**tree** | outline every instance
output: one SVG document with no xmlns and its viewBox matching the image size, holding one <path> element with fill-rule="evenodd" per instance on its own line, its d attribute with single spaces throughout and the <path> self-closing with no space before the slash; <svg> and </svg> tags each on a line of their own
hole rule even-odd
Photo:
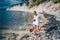
<svg viewBox="0 0 60 40">
<path fill-rule="evenodd" d="M 25 3 L 28 7 L 29 4 L 29 0 L 25 0 Z"/>
<path fill-rule="evenodd" d="M 60 2 L 60 0 L 51 0 L 55 3 L 56 3 Z"/>
</svg>

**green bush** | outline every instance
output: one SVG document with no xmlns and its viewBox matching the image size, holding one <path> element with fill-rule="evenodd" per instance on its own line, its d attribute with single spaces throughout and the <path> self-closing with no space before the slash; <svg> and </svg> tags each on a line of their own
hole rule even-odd
<svg viewBox="0 0 60 40">
<path fill-rule="evenodd" d="M 33 6 L 38 5 L 43 1 L 41 0 L 37 0 L 28 6 L 30 7 L 28 8 L 32 8 Z"/>
<path fill-rule="evenodd" d="M 36 5 L 35 4 L 34 2 L 28 6 L 30 7 L 28 8 L 31 8 Z"/>
<path fill-rule="evenodd" d="M 35 4 L 36 2 L 36 5 L 38 5 L 43 1 L 41 0 L 36 0 Z"/>
<path fill-rule="evenodd" d="M 51 0 L 55 3 L 56 3 L 60 2 L 60 0 Z"/>
<path fill-rule="evenodd" d="M 29 4 L 29 0 L 25 0 L 26 5 L 28 6 Z"/>
</svg>

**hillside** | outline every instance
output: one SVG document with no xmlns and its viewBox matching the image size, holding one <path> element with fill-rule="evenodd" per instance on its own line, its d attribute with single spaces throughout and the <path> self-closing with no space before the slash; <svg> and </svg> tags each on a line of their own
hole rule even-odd
<svg viewBox="0 0 60 40">
<path fill-rule="evenodd" d="M 49 2 L 44 2 L 40 4 L 37 6 L 35 6 L 31 8 L 28 8 L 30 7 L 25 5 L 27 4 L 24 4 L 21 6 L 18 4 L 11 7 L 8 7 L 7 10 L 11 10 L 15 11 L 13 10 L 17 11 L 21 11 L 32 12 L 35 10 L 38 12 L 43 12 L 41 11 L 50 12 L 60 12 L 60 3 L 56 3 L 56 4 L 51 1 L 47 1 Z"/>
</svg>

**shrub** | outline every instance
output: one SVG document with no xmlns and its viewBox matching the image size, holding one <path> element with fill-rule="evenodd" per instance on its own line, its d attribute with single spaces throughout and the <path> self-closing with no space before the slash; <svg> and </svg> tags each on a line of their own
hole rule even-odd
<svg viewBox="0 0 60 40">
<path fill-rule="evenodd" d="M 29 4 L 29 0 L 25 0 L 26 5 L 28 6 Z"/>
<path fill-rule="evenodd" d="M 51 0 L 55 3 L 56 3 L 60 2 L 60 0 Z"/>
<path fill-rule="evenodd" d="M 41 0 L 37 0 L 28 6 L 30 7 L 28 8 L 32 8 L 33 6 L 38 5 L 43 1 Z"/>
<path fill-rule="evenodd" d="M 31 8 L 37 4 L 33 2 L 33 3 L 29 5 L 29 8 Z"/>
</svg>

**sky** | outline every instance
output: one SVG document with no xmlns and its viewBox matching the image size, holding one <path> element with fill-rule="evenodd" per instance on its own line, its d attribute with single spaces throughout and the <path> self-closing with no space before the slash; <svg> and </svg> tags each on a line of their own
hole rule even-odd
<svg viewBox="0 0 60 40">
<path fill-rule="evenodd" d="M 0 0 L 0 9 L 3 8 L 5 8 L 9 6 L 10 5 L 20 3 L 24 1 L 22 0 Z"/>
</svg>

